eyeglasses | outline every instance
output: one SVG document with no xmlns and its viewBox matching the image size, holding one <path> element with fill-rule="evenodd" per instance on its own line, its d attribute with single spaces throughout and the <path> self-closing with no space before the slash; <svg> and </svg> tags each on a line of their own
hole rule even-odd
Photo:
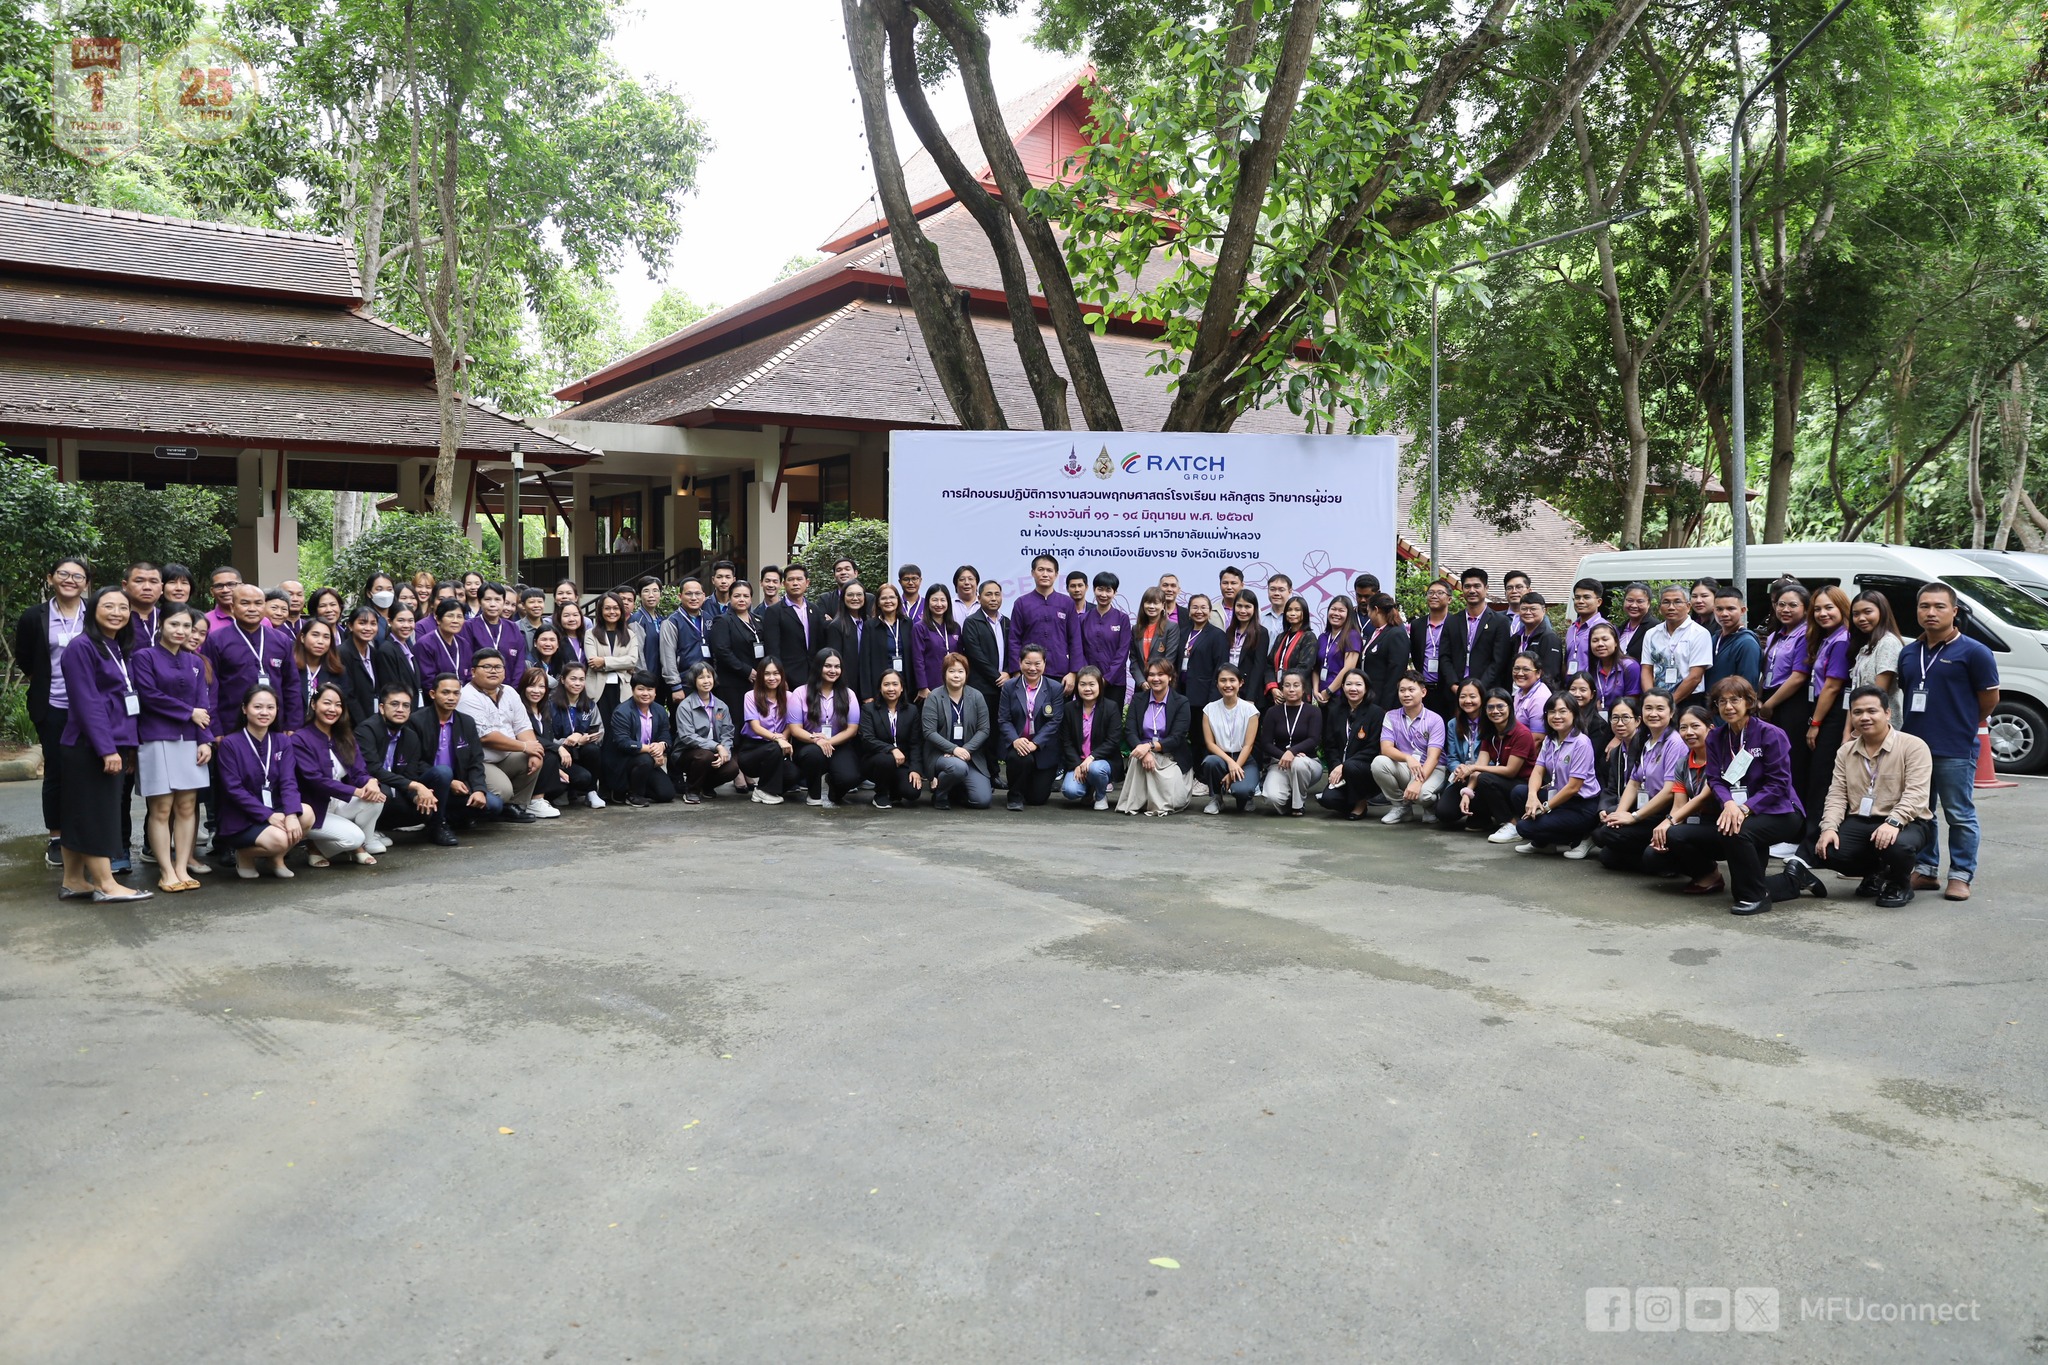
<svg viewBox="0 0 2048 1365">
<path fill-rule="evenodd" d="M 86 581 L 86 576 L 76 571 L 58 571 L 51 576 L 56 582 L 74 583 L 82 583 Z"/>
</svg>

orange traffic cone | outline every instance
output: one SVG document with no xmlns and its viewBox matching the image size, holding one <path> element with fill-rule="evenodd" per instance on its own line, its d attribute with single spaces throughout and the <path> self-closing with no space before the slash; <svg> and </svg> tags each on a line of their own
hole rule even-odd
<svg viewBox="0 0 2048 1365">
<path fill-rule="evenodd" d="M 2002 779 L 1997 776 L 1993 759 L 1988 728 L 1980 725 L 1979 736 L 1979 753 L 1973 787 L 1978 790 L 2004 788 L 2015 788 L 2021 785 L 2016 782 Z"/>
</svg>

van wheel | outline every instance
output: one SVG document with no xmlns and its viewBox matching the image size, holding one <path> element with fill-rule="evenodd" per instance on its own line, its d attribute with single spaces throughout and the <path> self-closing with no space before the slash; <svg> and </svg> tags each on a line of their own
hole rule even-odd
<svg viewBox="0 0 2048 1365">
<path fill-rule="evenodd" d="M 1995 767 L 2002 772 L 2029 774 L 2039 773 L 2048 767 L 2048 721 L 2030 701 L 2001 700 L 1987 722 Z"/>
</svg>

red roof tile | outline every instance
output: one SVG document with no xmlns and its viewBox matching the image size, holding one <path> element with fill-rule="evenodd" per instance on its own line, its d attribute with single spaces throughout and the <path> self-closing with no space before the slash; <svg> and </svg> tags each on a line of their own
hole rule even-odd
<svg viewBox="0 0 2048 1365">
<path fill-rule="evenodd" d="M 431 364 L 431 350 L 424 341 L 349 308 L 317 303 L 271 302 L 243 296 L 206 295 L 140 286 L 0 273 L 0 333 L 31 329 L 47 334 L 117 338 L 142 343 L 174 342 L 187 349 L 258 349 L 334 357 L 365 357 L 382 363 Z"/>
</svg>

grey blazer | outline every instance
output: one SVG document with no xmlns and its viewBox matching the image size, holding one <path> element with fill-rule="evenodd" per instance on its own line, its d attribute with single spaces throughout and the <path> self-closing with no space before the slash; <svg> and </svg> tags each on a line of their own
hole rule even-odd
<svg viewBox="0 0 2048 1365">
<path fill-rule="evenodd" d="M 675 709 L 675 735 L 681 747 L 711 751 L 721 746 L 732 752 L 735 739 L 735 729 L 731 712 L 726 703 L 714 695 L 707 699 L 692 691 Z"/>
<path fill-rule="evenodd" d="M 987 702 L 972 686 L 964 689 L 960 704 L 964 738 L 956 742 L 951 736 L 954 707 L 942 688 L 934 691 L 922 705 L 925 746 L 926 776 L 935 776 L 937 760 L 957 748 L 967 748 L 972 756 L 971 765 L 985 776 L 991 774 L 986 750 L 991 728 Z"/>
</svg>

